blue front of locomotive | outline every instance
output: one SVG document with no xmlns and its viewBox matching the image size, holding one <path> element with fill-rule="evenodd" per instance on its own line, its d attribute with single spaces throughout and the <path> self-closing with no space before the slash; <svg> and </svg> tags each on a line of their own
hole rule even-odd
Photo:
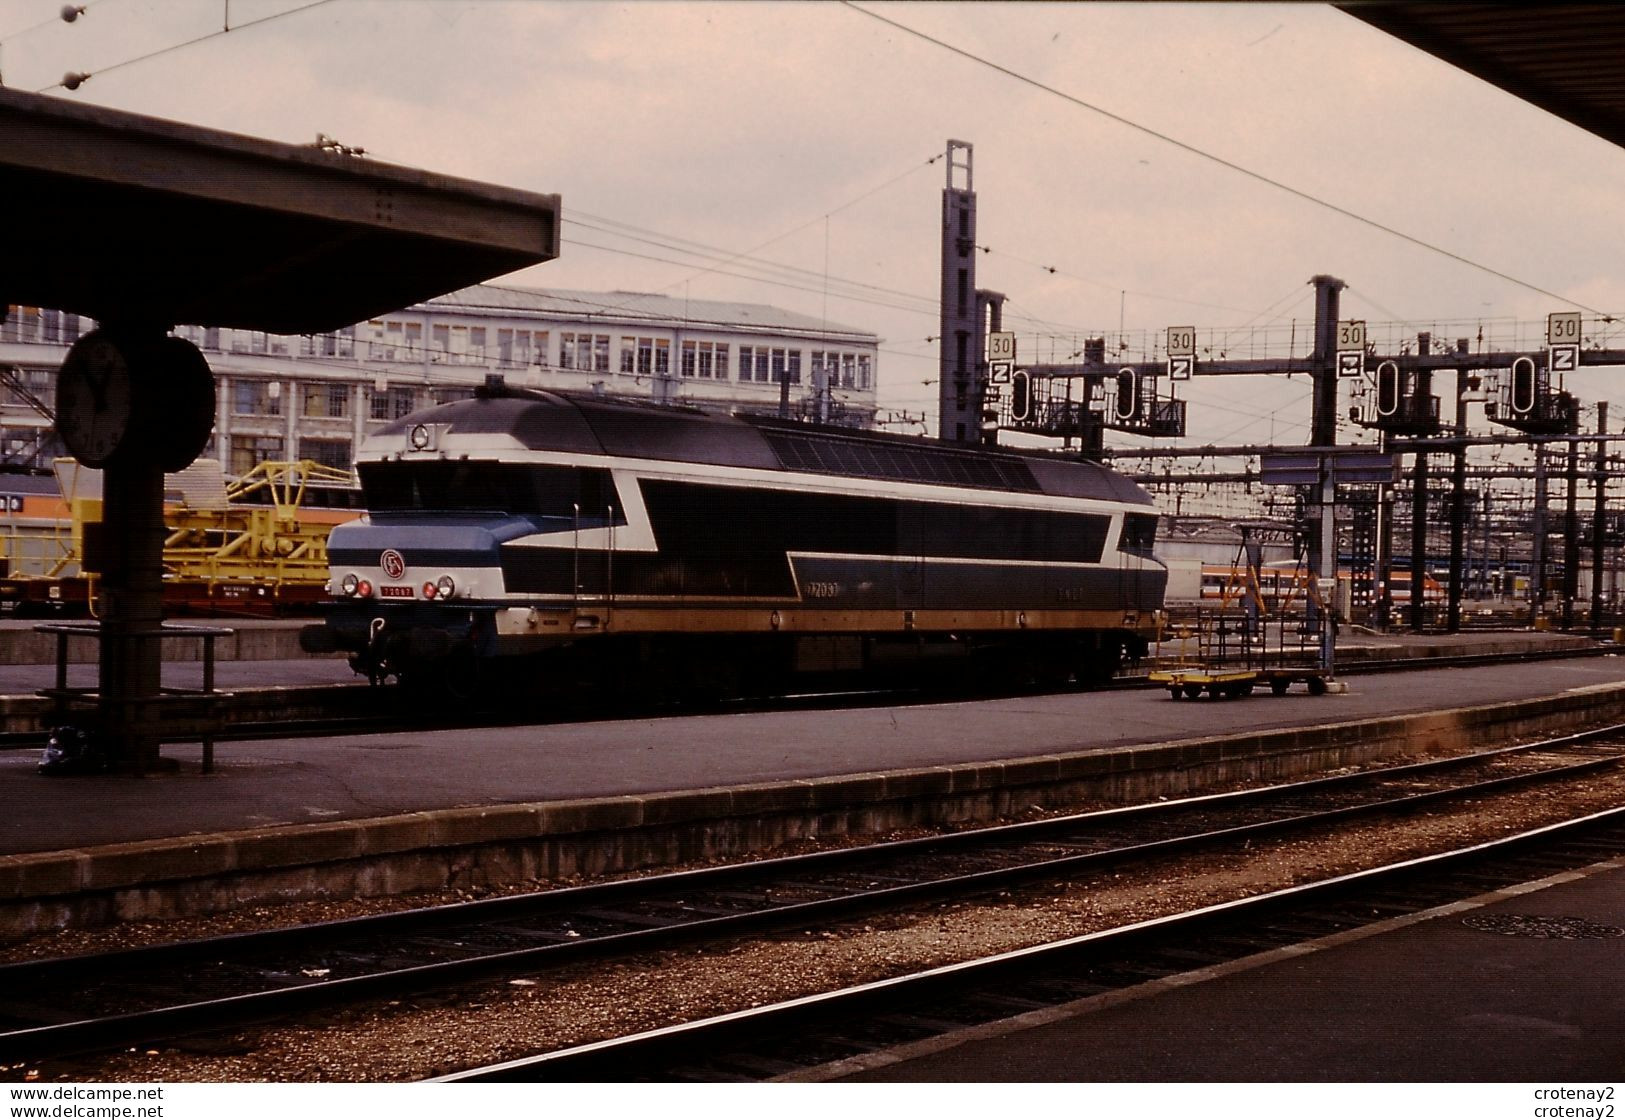
<svg viewBox="0 0 1625 1120">
<path fill-rule="evenodd" d="M 502 543 L 539 531 L 536 520 L 502 513 L 416 513 L 410 515 L 374 513 L 367 518 L 335 527 L 327 543 L 333 598 L 325 628 L 331 648 L 350 652 L 355 669 L 375 678 L 402 667 L 463 655 L 487 658 L 495 653 L 496 633 L 494 618 L 504 596 L 500 558 Z"/>
</svg>

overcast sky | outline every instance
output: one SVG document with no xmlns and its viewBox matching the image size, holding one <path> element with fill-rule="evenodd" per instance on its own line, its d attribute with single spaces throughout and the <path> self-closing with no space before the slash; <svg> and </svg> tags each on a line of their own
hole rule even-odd
<svg viewBox="0 0 1625 1120">
<path fill-rule="evenodd" d="M 1281 354 L 1313 321 L 1310 276 L 1326 272 L 1344 279 L 1343 317 L 1404 322 L 1454 337 L 1567 308 L 1625 310 L 1625 231 L 1617 204 L 1625 153 L 1330 8 L 1307 4 L 866 4 L 867 9 L 1059 92 L 1049 92 L 837 3 L 562 3 L 549 0 L 333 0 L 253 27 L 244 25 L 307 0 L 96 0 L 72 26 L 54 19 L 61 0 L 0 0 L 0 71 L 9 87 L 42 91 L 73 70 L 93 75 L 76 91 L 50 95 L 300 144 L 323 132 L 378 159 L 561 196 L 566 220 L 561 258 L 508 279 L 531 286 L 652 291 L 770 303 L 880 334 L 883 405 L 934 413 L 938 225 L 945 141 L 973 143 L 981 286 L 1005 292 L 1022 357 L 1065 358 L 1076 337 L 1125 331 L 1133 349 L 1171 325 L 1193 325 L 1235 353 Z M 1193 437 L 1218 442 L 1304 441 L 1308 417 L 1306 380 L 1207 378 L 1186 384 Z M 1078 100 L 1561 297 L 1566 304 L 1400 239 L 1081 106 Z M 1587 372 L 1571 385 L 1586 401 L 1609 395 L 1615 372 Z M 139 61 L 128 61 L 219 30 L 227 14 L 237 30 Z M 764 259 L 797 269 L 769 284 L 750 263 Z M 706 263 L 691 250 L 750 258 Z"/>
</svg>

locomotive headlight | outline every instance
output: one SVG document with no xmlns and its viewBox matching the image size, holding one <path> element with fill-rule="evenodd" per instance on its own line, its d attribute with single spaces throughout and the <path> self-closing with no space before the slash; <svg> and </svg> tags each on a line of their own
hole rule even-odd
<svg viewBox="0 0 1625 1120">
<path fill-rule="evenodd" d="M 456 590 L 456 583 L 450 575 L 442 575 L 435 585 L 438 598 L 449 599 L 453 597 Z"/>
<path fill-rule="evenodd" d="M 357 592 L 360 582 L 358 577 L 355 573 L 351 573 L 342 578 L 340 585 L 340 590 L 344 596 L 355 596 Z"/>
</svg>

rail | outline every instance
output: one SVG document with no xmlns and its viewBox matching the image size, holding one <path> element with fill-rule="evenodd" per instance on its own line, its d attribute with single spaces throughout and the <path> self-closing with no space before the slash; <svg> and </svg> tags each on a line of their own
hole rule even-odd
<svg viewBox="0 0 1625 1120">
<path fill-rule="evenodd" d="M 1471 799 L 1536 783 L 1579 779 L 1625 762 L 1624 727 L 1617 725 L 1545 741 L 1301 782 L 1109 809 L 1029 822 L 441 906 L 76 956 L 0 964 L 0 1062 L 174 1036 L 355 1001 L 514 974 L 529 975 L 546 966 L 774 929 L 819 927 L 860 913 L 893 911 L 1190 851 L 1208 851 L 1354 818 L 1403 814 L 1448 799 Z"/>
</svg>

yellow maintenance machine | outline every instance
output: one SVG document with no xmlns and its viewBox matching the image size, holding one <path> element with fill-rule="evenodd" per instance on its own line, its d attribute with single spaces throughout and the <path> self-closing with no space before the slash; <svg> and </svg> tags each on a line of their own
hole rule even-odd
<svg viewBox="0 0 1625 1120">
<path fill-rule="evenodd" d="M 326 541 L 332 526 L 359 514 L 359 499 L 352 473 L 310 462 L 263 462 L 239 478 L 227 481 L 217 461 L 201 460 L 181 472 L 166 476 L 164 570 L 166 610 L 178 613 L 266 615 L 293 612 L 322 598 L 328 576 Z M 9 541 L 8 556 L 25 550 L 55 556 L 35 575 L 15 571 L 0 583 L 0 603 L 11 603 L 21 615 L 96 613 L 95 543 L 102 508 L 99 473 L 69 461 L 57 466 L 65 517 L 35 532 L 30 540 Z"/>
</svg>

